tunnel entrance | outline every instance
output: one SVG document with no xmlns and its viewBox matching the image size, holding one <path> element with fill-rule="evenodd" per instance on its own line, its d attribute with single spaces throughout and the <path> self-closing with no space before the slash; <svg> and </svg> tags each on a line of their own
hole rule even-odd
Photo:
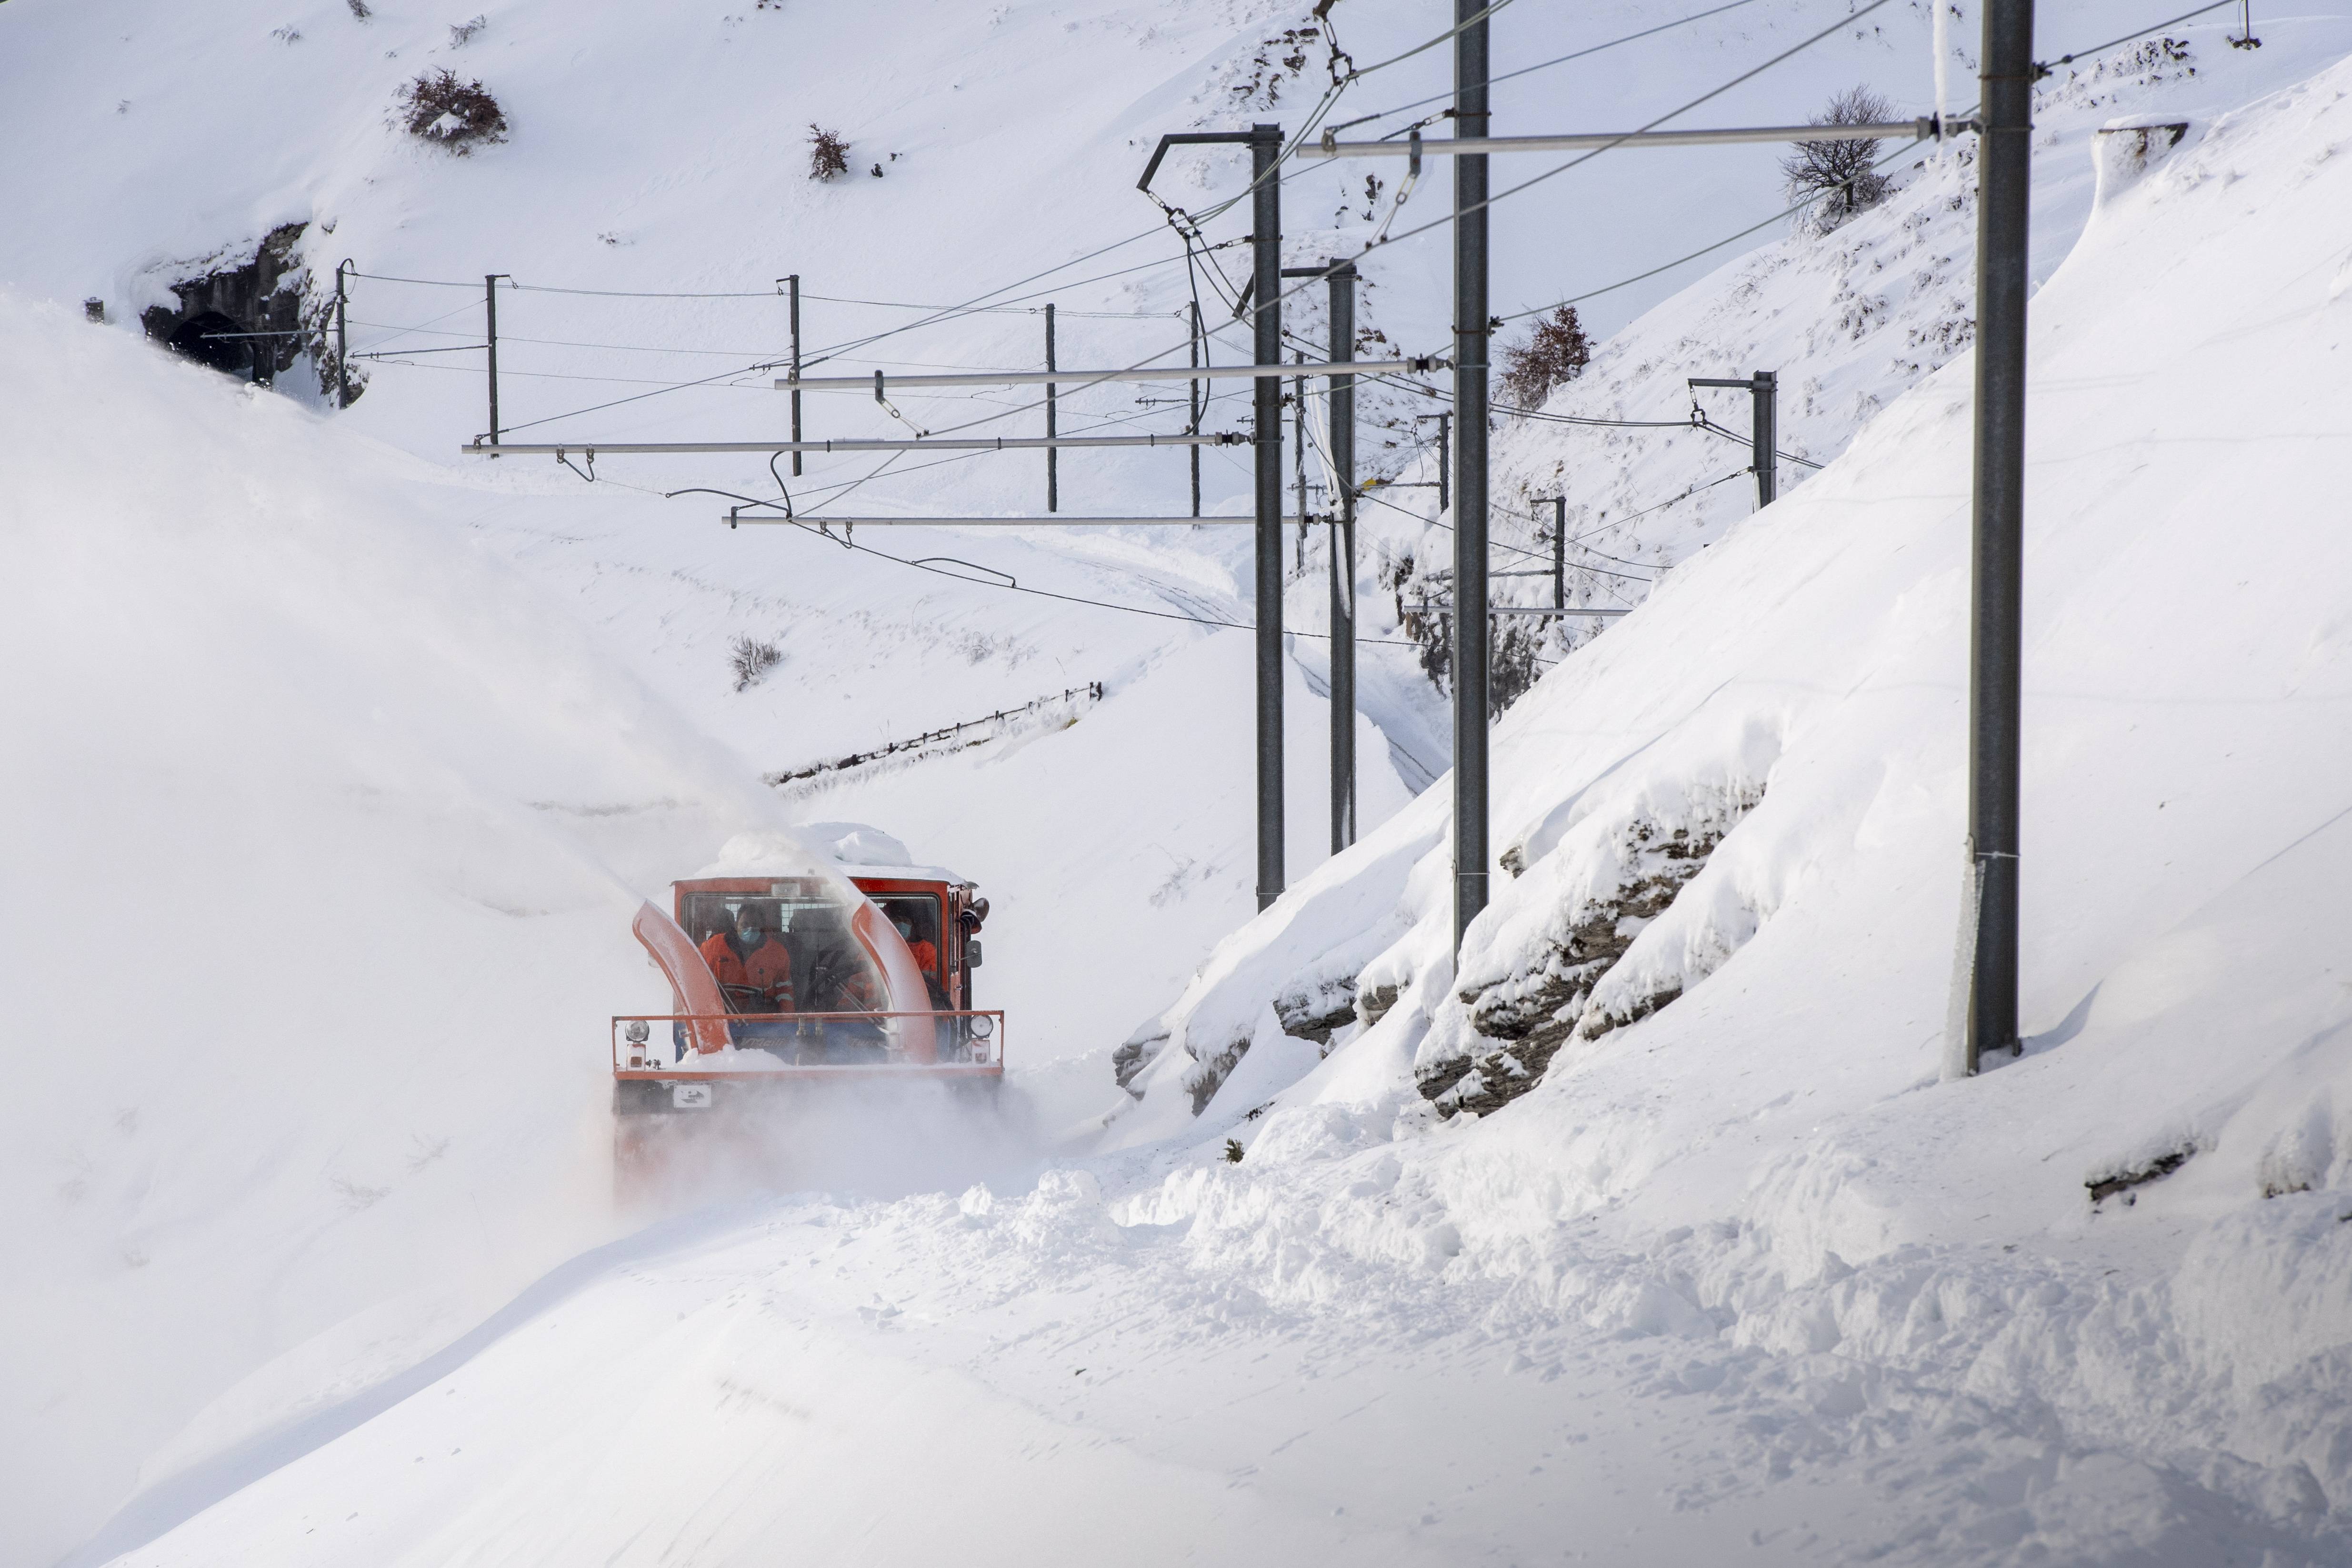
<svg viewBox="0 0 2352 1568">
<path fill-rule="evenodd" d="M 297 223 L 273 228 L 252 252 L 251 261 L 236 262 L 235 250 L 215 254 L 207 270 L 169 285 L 178 308 L 155 306 L 142 313 L 142 323 L 147 336 L 186 358 L 222 373 L 269 385 L 307 354 L 322 394 L 333 392 L 334 371 L 327 303 L 308 301 L 310 276 L 299 248 L 308 225 Z M 363 382 L 359 375 L 351 377 L 354 399 Z"/>
<path fill-rule="evenodd" d="M 244 338 L 240 324 L 221 312 L 206 310 L 190 318 L 173 329 L 165 342 L 173 351 L 216 371 L 230 374 L 257 369 L 257 360 L 268 357 L 267 340 Z"/>
</svg>

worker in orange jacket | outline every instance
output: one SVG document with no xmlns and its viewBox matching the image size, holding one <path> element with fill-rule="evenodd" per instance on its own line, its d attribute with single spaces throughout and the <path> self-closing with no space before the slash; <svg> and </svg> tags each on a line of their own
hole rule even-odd
<svg viewBox="0 0 2352 1568">
<path fill-rule="evenodd" d="M 758 904 L 747 901 L 738 911 L 737 932 L 715 931 L 699 949 L 711 972 L 729 998 L 730 1010 L 748 1012 L 792 1012 L 796 1003 L 790 953 L 777 933 L 774 911 Z"/>
<path fill-rule="evenodd" d="M 922 975 L 931 1005 L 935 1008 L 946 1009 L 950 1003 L 940 967 L 939 949 L 931 941 L 918 935 L 914 921 L 909 917 L 901 914 L 894 921 L 894 925 L 908 946 L 916 966 Z"/>
<path fill-rule="evenodd" d="M 912 919 L 901 915 L 893 923 L 907 944 L 917 967 L 928 977 L 936 975 L 939 966 L 938 949 L 931 942 L 918 936 Z"/>
</svg>

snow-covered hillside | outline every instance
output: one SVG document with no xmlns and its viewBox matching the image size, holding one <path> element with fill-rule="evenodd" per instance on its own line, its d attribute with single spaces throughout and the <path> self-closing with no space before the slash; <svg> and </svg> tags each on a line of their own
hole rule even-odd
<svg viewBox="0 0 2352 1568">
<path fill-rule="evenodd" d="M 2352 6 L 2257 18 L 2258 51 L 2214 17 L 2078 60 L 2045 86 L 2038 141 L 2026 1060 L 1937 1082 L 1958 861 L 1971 172 L 1964 146 L 1895 163 L 1895 195 L 1835 235 L 1772 227 L 1580 306 L 1613 334 L 1551 416 L 1677 419 L 1685 377 L 1781 372 L 1782 445 L 1825 469 L 1748 521 L 1736 444 L 1693 431 L 1509 418 L 1496 440 L 1497 538 L 1541 552 L 1536 497 L 1569 495 L 1580 600 L 1643 608 L 1571 650 L 1501 723 L 1496 841 L 1511 874 L 1456 972 L 1444 952 L 1444 695 L 1428 681 L 1397 604 L 1432 592 L 1451 547 L 1429 489 L 1382 490 L 1365 515 L 1360 757 L 1366 841 L 1326 859 L 1321 540 L 1303 540 L 1287 604 L 1291 895 L 1254 921 L 1246 529 L 724 529 L 721 492 L 765 497 L 779 476 L 760 457 L 627 458 L 577 470 L 456 455 L 484 427 L 480 281 L 500 290 L 502 423 L 520 440 L 773 439 L 789 273 L 822 373 L 1042 362 L 1042 304 L 1059 305 L 1059 363 L 1183 356 L 1183 249 L 1132 183 L 1157 135 L 1267 117 L 1295 130 L 1323 94 L 1335 40 L 1360 67 L 1424 42 L 1444 24 L 1426 3 L 689 5 L 522 1 L 474 17 L 346 0 L 0 3 L 0 423 L 12 836 L 2 1002 L 30 1040 L 31 1086 L 0 1116 L 0 1544 L 13 1562 L 768 1562 L 810 1559 L 2326 1563 L 2352 1542 L 2335 468 L 2352 428 L 2342 386 L 2351 267 L 2341 221 Z M 819 1105 L 778 1130 L 806 1192 L 722 1196 L 642 1228 L 608 1205 L 604 1018 L 666 994 L 625 932 L 637 898 L 715 859 L 730 836 L 797 821 L 877 823 L 992 894 L 982 999 L 1007 1009 L 1016 1072 L 1002 1117 L 976 1124 L 929 1101 Z M 1496 17 L 1498 69 L 1601 47 L 1498 88 L 1496 130 L 1639 124 L 1766 60 L 1859 5 L 1809 0 L 1509 6 Z M 1781 206 L 1778 149 L 1612 156 L 1496 209 L 1497 308 L 1606 288 Z M 290 233 L 307 320 L 349 256 L 365 393 L 347 410 L 293 369 L 276 395 L 176 361 L 137 340 L 171 287 Z M 1907 114 L 1929 103 L 1925 5 L 1887 4 L 1687 118 L 1783 120 L 1866 82 Z M 1045 476 L 1034 454 L 922 463 L 812 456 L 803 514 L 1033 513 Z M 1364 319 L 1416 351 L 1444 342 L 1444 229 L 1365 257 Z M 1285 186 L 1287 261 L 1349 254 L 1388 214 L 1359 167 L 1301 166 Z M 1167 451 L 1067 455 L 1066 512 L 1181 513 L 1185 463 Z M 420 71 L 479 77 L 511 121 L 467 157 L 423 144 L 391 118 Z M 1433 479 L 1427 425 L 1441 402 L 1393 383 L 1368 395 L 1367 468 L 1413 486 Z M 1328 107 L 1379 133 L 1443 108 L 1446 50 L 1372 73 Z M 963 750 L 800 780 L 764 778 L 1087 687 Z M 1064 394 L 1061 428 L 1173 430 L 1184 416 L 1129 387 Z M 894 399 L 919 426 L 1035 434 L 1035 399 Z M 2130 0 L 2044 9 L 2045 57 L 2146 24 Z M 1158 189 L 1200 211 L 1239 190 L 1237 155 L 1173 155 Z M 904 434 L 870 397 L 811 398 L 815 434 Z M 830 184 L 806 174 L 812 124 L 849 141 L 851 169 Z M 1206 509 L 1247 509 L 1234 454 L 1206 454 Z M 2189 125 L 2133 164 L 2116 119 Z M 1203 264 L 1217 359 L 1244 340 Z M 1968 81 L 1976 9 L 1956 5 L 1954 80 Z M 1399 215 L 1399 231 L 1439 215 L 1442 172 Z M 1294 346 L 1318 350 L 1315 291 L 1299 296 Z"/>
<path fill-rule="evenodd" d="M 1313 1293 L 1323 1272 L 1395 1259 L 1403 1238 L 1390 1193 L 1448 1237 L 1444 1274 L 1591 1325 L 1702 1344 L 1689 1387 L 1733 1378 L 1759 1435 L 1777 1429 L 1762 1385 L 1843 1369 L 1852 1391 L 1832 1428 L 1753 1442 L 1755 1464 L 1820 1463 L 1891 1445 L 1881 1483 L 1918 1492 L 1881 1545 L 1936 1556 L 1997 1528 L 1999 1549 L 2068 1561 L 2223 1561 L 2231 1512 L 2318 1562 L 2343 1549 L 2347 1345 L 2352 1339 L 2341 1106 L 2352 1072 L 2340 956 L 2347 804 L 2338 779 L 2347 678 L 2335 475 L 2352 440 L 2339 374 L 2352 329 L 2352 253 L 2337 223 L 2352 72 L 2344 68 L 2205 121 L 2152 164 L 2115 150 L 2084 239 L 2037 298 L 2029 461 L 2025 1058 L 1971 1082 L 1938 1082 L 1959 873 L 1969 404 L 1963 361 L 1896 402 L 1828 471 L 1673 576 L 1644 608 L 1539 685 L 1497 732 L 1497 897 L 1451 963 L 1443 806 L 1429 797 L 1229 941 L 1161 1028 L 1174 1030 L 1109 1128 L 1148 1139 L 1181 1122 L 1230 1037 L 1301 1053 L 1281 1032 L 1287 998 L 1351 990 L 1361 1021 L 1294 1085 L 1238 1066 L 1201 1124 L 1249 1151 L 1238 1172 L 1203 1164 L 1134 1201 L 1138 1219 L 1190 1226 L 1192 1248 Z M 2003 1503 L 1990 1471 L 2044 1477 Z"/>
<path fill-rule="evenodd" d="M 0 497 L 8 747 L 7 1010 L 34 1070 L 12 1102 L 0 1161 L 11 1194 L 1 1311 L 12 1557 L 52 1555 L 121 1500 L 141 1458 L 248 1370 L 337 1322 L 399 1301 L 374 1350 L 393 1358 L 607 1231 L 601 1083 L 572 1069 L 602 1031 L 614 979 L 642 967 L 625 923 L 644 890 L 732 832 L 787 820 L 725 754 L 598 653 L 593 634 L 420 507 L 415 461 L 332 435 L 291 405 L 9 296 L 2 305 L 15 373 L 0 380 L 13 456 Z"/>
</svg>

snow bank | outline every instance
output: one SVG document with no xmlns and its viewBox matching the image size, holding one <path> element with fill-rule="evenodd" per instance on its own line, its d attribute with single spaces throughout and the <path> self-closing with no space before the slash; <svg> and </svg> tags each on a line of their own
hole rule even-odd
<svg viewBox="0 0 2352 1568">
<path fill-rule="evenodd" d="M 1189 1219 L 1204 1265 L 1237 1270 L 1276 1294 L 1327 1296 L 1367 1264 L 1425 1256 L 1451 1280 L 1506 1282 L 1511 1310 L 1834 1362 L 1863 1381 L 1824 1444 L 1846 1445 L 1916 1400 L 1983 1402 L 2025 1449 L 2122 1454 L 2017 1512 L 2011 1543 L 2083 1562 L 2207 1540 L 2208 1511 L 2244 1511 L 2296 1542 L 2335 1541 L 2352 1508 L 2344 1125 L 2352 1015 L 2330 940 L 2349 913 L 2340 716 L 2352 702 L 2352 643 L 2335 587 L 2352 563 L 2333 501 L 2352 442 L 2342 413 L 2347 256 L 2332 214 L 2351 199 L 2352 68 L 2341 65 L 2242 110 L 2192 124 L 2184 144 L 2102 202 L 2079 246 L 2035 298 L 2028 508 L 2024 1058 L 1967 1083 L 1937 1081 L 1961 852 L 1969 362 L 1958 361 L 1886 411 L 1829 470 L 1676 572 L 1641 611 L 1552 674 L 1497 727 L 1496 893 L 1452 976 L 1442 946 L 1443 826 L 1409 812 L 1227 942 L 1218 1017 L 1274 1006 L 1299 924 L 1354 895 L 1357 920 L 1318 939 L 1412 928 L 1363 968 L 1402 1001 L 1245 1123 L 1239 1095 L 1211 1100 L 1200 1130 L 1248 1147 L 1235 1176 L 1181 1175 L 1148 1207 L 1155 1223 Z M 1559 1042 L 1539 1084 L 1492 1120 L 1385 1154 L 1432 1072 L 1549 1028 Z M 1662 878 L 1645 857 L 1678 833 L 1710 849 L 1696 874 Z M 1928 1541 L 1969 1510 L 1934 1488 Z M 1164 1074 L 1138 1113 L 1197 1092 Z M 1363 1172 L 1402 1155 L 1402 1171 L 1365 1188 Z"/>
<path fill-rule="evenodd" d="M 582 631 L 478 548 L 457 544 L 408 460 L 322 428 L 314 416 L 52 308 L 0 295 L 0 416 L 11 433 L 10 480 L 0 495 L 0 655 L 17 674 L 0 695 L 8 753 L 4 1002 L 26 1066 L 0 1120 L 0 1177 L 14 1196 L 0 1231 L 0 1452 L 9 1475 L 11 1557 L 46 1562 L 127 1495 L 142 1458 L 251 1370 L 369 1306 L 323 1361 L 358 1364 L 497 1295 L 605 1232 L 602 1054 L 607 1013 L 660 1006 L 667 993 L 626 932 L 634 904 L 739 829 L 782 825 L 761 789 L 604 662 Z M 315 1387 L 222 1404 L 142 1474 L 150 1482 L 331 1392 L 346 1373 L 319 1370 Z"/>
</svg>

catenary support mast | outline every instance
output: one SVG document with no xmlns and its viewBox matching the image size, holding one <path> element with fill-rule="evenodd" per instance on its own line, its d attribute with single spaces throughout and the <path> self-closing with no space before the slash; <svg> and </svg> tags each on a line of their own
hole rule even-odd
<svg viewBox="0 0 2352 1568">
<path fill-rule="evenodd" d="M 2018 1042 L 2022 544 L 2027 298 L 2033 10 L 2032 0 L 1986 0 L 1982 29 L 1974 457 L 1967 895 L 1973 913 L 1969 1015 L 1958 1071 L 1973 1074 L 1987 1053 L 2012 1050 Z"/>
<path fill-rule="evenodd" d="M 1162 136 L 1138 184 L 1146 193 L 1162 160 L 1171 146 L 1244 142 L 1251 148 L 1253 272 L 1249 286 L 1254 317 L 1254 423 L 1255 514 L 1255 619 L 1256 640 L 1257 897 L 1261 910 L 1277 899 L 1285 884 L 1283 716 L 1281 392 L 1275 377 L 1281 373 L 1280 195 L 1281 129 L 1277 123 L 1256 123 L 1247 131 L 1179 132 Z"/>
<path fill-rule="evenodd" d="M 1337 854 L 1356 841 L 1355 555 L 1355 382 L 1351 374 L 1330 377 L 1328 405 L 1329 455 L 1333 471 L 1332 522 L 1330 526 L 1330 693 L 1331 848 Z M 1359 275 L 1351 264 L 1342 263 L 1328 270 L 1329 353 L 1333 363 L 1350 361 L 1354 353 L 1354 287 Z"/>
<path fill-rule="evenodd" d="M 1487 612 L 1487 426 L 1488 262 L 1487 159 L 1483 155 L 1462 155 L 1454 161 L 1454 440 L 1455 472 L 1453 486 L 1454 623 L 1454 945 L 1457 953 L 1465 929 L 1486 904 L 1488 779 L 1487 674 L 1491 632 Z M 1487 132 L 1488 24 L 1484 18 L 1488 0 L 1456 0 L 1454 136 L 1482 139 Z"/>
<path fill-rule="evenodd" d="M 789 319 L 792 377 L 795 382 L 801 377 L 801 344 L 800 275 L 794 274 L 785 279 L 789 286 Z M 796 390 L 791 393 L 790 403 L 791 435 L 793 442 L 803 441 L 801 393 Z M 796 477 L 803 475 L 803 457 L 800 451 L 794 450 L 792 455 L 792 471 Z"/>
<path fill-rule="evenodd" d="M 499 444 L 500 430 L 499 398 L 498 342 L 496 314 L 495 287 L 499 278 L 508 275 L 486 275 L 486 329 L 488 442 L 493 446 Z"/>
<path fill-rule="evenodd" d="M 1046 450 L 1046 509 L 1048 513 L 1058 511 L 1058 450 L 1049 445 Z M 1055 305 L 1049 301 L 1044 308 L 1045 343 L 1045 369 L 1050 372 L 1056 371 Z M 1045 387 L 1045 429 L 1049 441 L 1057 434 L 1056 386 L 1049 381 Z"/>
<path fill-rule="evenodd" d="M 1283 690 L 1281 395 L 1279 382 L 1270 377 L 1254 380 L 1256 533 L 1255 571 L 1256 654 L 1257 853 L 1257 902 L 1261 910 L 1276 901 L 1286 884 Z M 1254 351 L 1255 364 L 1275 365 L 1281 361 L 1280 203 L 1279 158 L 1282 137 L 1278 124 L 1260 123 L 1252 126 Z"/>
</svg>

